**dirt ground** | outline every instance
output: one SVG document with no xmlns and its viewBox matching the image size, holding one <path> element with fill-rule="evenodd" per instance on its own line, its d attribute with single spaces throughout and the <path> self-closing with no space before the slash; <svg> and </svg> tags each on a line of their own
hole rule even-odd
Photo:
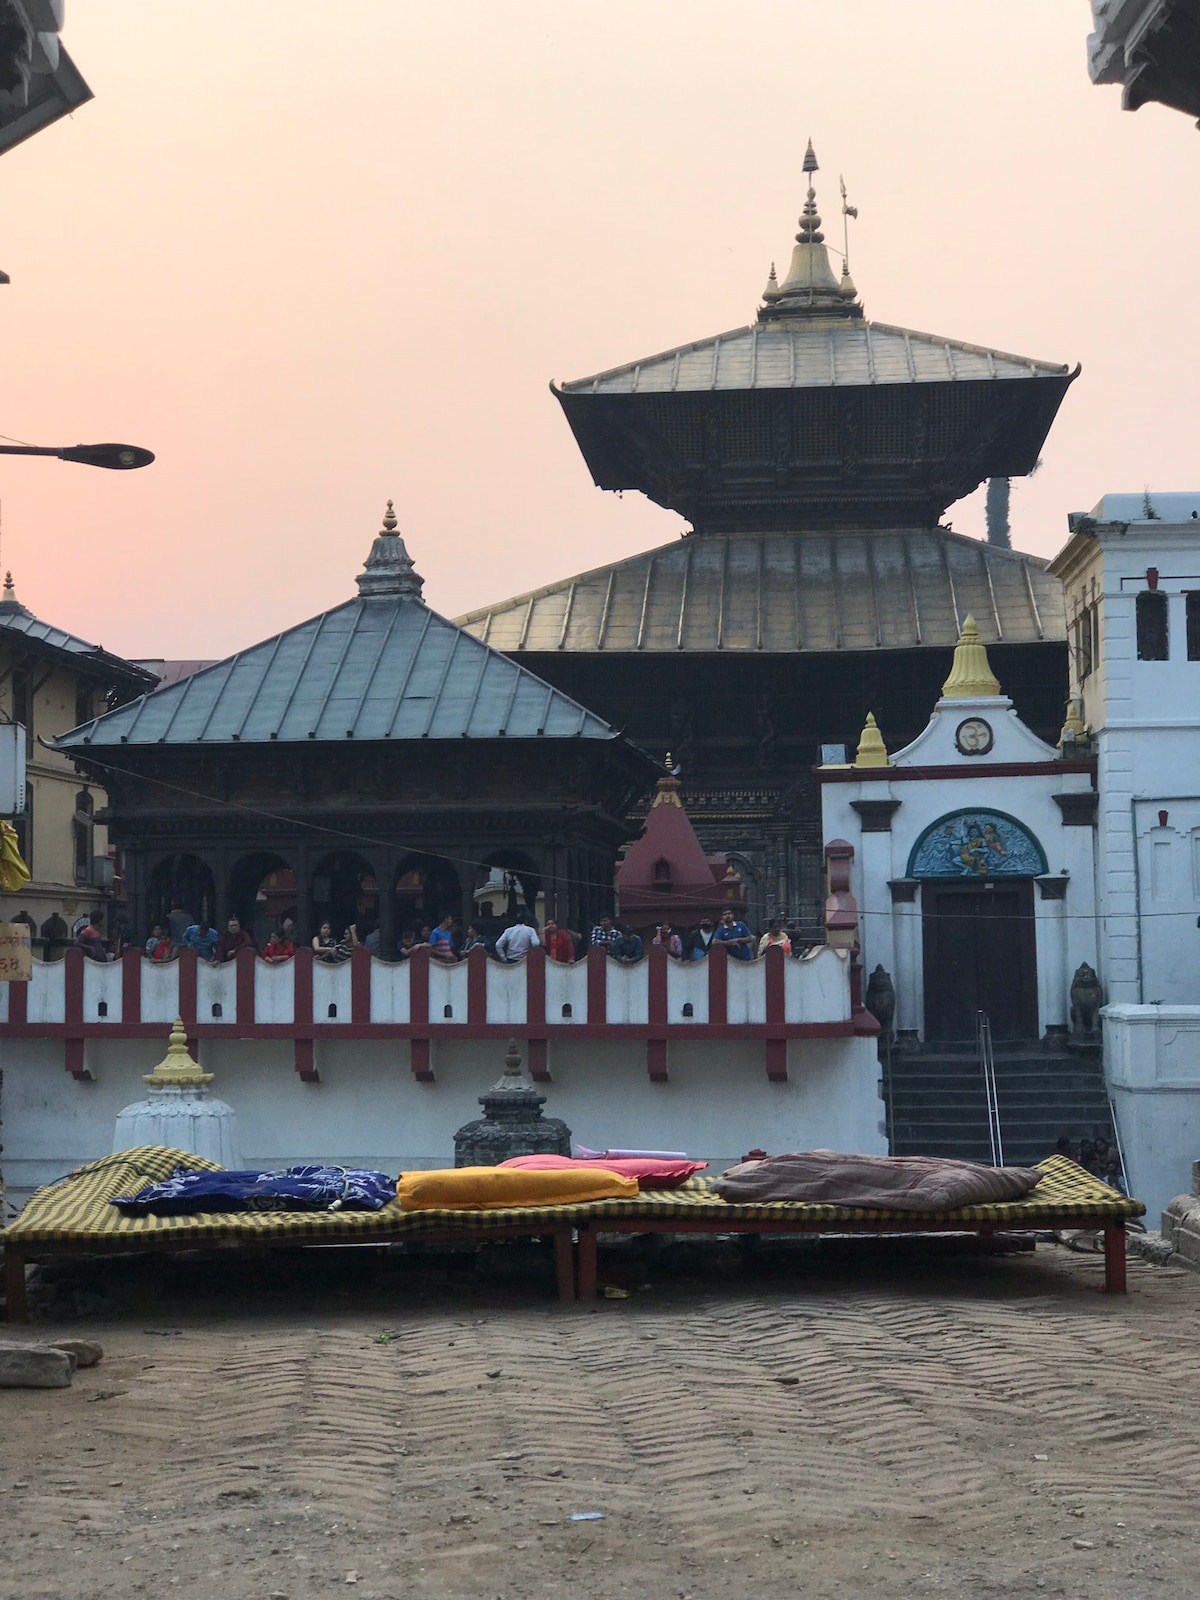
<svg viewBox="0 0 1200 1600">
<path fill-rule="evenodd" d="M 120 1595 L 191 1600 L 305 1600 L 345 1593 L 361 1600 L 560 1600 L 946 1596 L 1070 1596 L 1088 1600 L 1193 1599 L 1200 1567 L 1200 1385 L 1193 1384 L 1200 1277 L 1131 1260 L 1128 1299 L 1100 1295 L 1101 1261 L 1042 1244 L 1036 1253 L 986 1257 L 933 1241 L 848 1241 L 840 1246 L 764 1250 L 748 1264 L 731 1248 L 679 1255 L 602 1257 L 602 1280 L 628 1288 L 628 1298 L 562 1308 L 552 1299 L 546 1262 L 495 1246 L 473 1272 L 463 1259 L 400 1261 L 371 1250 L 237 1264 L 112 1267 L 61 1282 L 34 1332 L 99 1338 L 106 1358 L 65 1391 L 0 1391 L 0 1596 L 10 1600 L 103 1600 Z"/>
</svg>

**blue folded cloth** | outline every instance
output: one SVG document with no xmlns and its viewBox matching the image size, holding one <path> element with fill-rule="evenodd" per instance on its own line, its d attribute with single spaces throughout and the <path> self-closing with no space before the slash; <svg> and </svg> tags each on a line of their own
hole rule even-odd
<svg viewBox="0 0 1200 1600">
<path fill-rule="evenodd" d="M 275 1171 L 196 1171 L 180 1167 L 168 1180 L 150 1185 L 135 1195 L 114 1197 L 110 1202 L 129 1214 L 181 1215 L 201 1212 L 236 1211 L 379 1210 L 396 1197 L 396 1180 L 380 1172 L 332 1166 L 306 1165 Z"/>
</svg>

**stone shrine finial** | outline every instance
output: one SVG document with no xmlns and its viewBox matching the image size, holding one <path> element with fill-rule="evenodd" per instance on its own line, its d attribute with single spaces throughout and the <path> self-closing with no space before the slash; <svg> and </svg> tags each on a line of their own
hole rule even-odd
<svg viewBox="0 0 1200 1600">
<path fill-rule="evenodd" d="M 655 798 L 652 803 L 651 810 L 661 805 L 672 805 L 682 809 L 680 794 L 681 785 L 677 774 L 679 770 L 674 766 L 671 753 L 667 751 L 665 758 L 666 774 L 657 781 Z"/>
<path fill-rule="evenodd" d="M 177 1018 L 170 1034 L 167 1054 L 151 1073 L 143 1075 L 143 1081 L 154 1088 L 182 1087 L 201 1087 L 213 1081 L 213 1073 L 203 1073 L 189 1052 L 187 1035 L 181 1018 Z"/>
<path fill-rule="evenodd" d="M 963 623 L 962 630 L 955 652 L 952 670 L 942 689 L 942 698 L 985 698 L 1001 696 L 1002 692 L 1000 684 L 991 669 L 986 650 L 979 636 L 978 627 L 972 615 L 968 614 Z"/>
<path fill-rule="evenodd" d="M 890 760 L 884 740 L 873 713 L 868 712 L 858 745 L 855 760 L 853 764 L 855 768 L 877 768 L 890 766 Z"/>
<path fill-rule="evenodd" d="M 416 571 L 398 529 L 398 522 L 392 502 L 389 498 L 380 529 L 357 582 L 360 595 L 367 598 L 384 597 L 406 597 L 421 601 L 424 581 Z"/>
<path fill-rule="evenodd" d="M 8 606 L 19 607 L 20 603 L 15 593 L 12 574 L 9 570 L 5 575 L 2 598 L 0 596 L 0 604 Z"/>
</svg>

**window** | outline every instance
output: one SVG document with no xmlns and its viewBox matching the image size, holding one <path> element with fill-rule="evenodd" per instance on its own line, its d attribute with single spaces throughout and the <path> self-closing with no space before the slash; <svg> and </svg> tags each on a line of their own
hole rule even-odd
<svg viewBox="0 0 1200 1600">
<path fill-rule="evenodd" d="M 92 873 L 94 824 L 93 819 L 94 801 L 87 789 L 77 793 L 75 800 L 75 812 L 72 825 L 75 882 L 82 884 L 91 883 Z"/>
<path fill-rule="evenodd" d="M 654 881 L 656 885 L 669 886 L 671 882 L 671 869 L 669 861 L 664 856 L 656 861 L 654 867 Z"/>
<path fill-rule="evenodd" d="M 1080 612 L 1075 625 L 1076 660 L 1079 682 L 1083 681 L 1092 673 L 1094 654 L 1094 632 L 1092 607 L 1085 605 Z"/>
<path fill-rule="evenodd" d="M 79 726 L 92 720 L 94 714 L 93 709 L 93 692 L 90 684 L 82 680 L 78 680 L 76 685 L 75 706 L 75 726 Z"/>
<path fill-rule="evenodd" d="M 28 670 L 16 669 L 13 674 L 12 687 L 13 721 L 25 727 L 26 733 L 26 752 L 28 758 L 34 754 L 34 730 L 33 697 L 31 677 Z"/>
<path fill-rule="evenodd" d="M 1186 594 L 1186 631 L 1187 659 L 1191 661 L 1200 660 L 1200 591 L 1191 591 Z"/>
<path fill-rule="evenodd" d="M 1168 600 L 1164 592 L 1146 590 L 1136 596 L 1136 624 L 1137 656 L 1139 660 L 1163 661 L 1169 659 Z"/>
</svg>

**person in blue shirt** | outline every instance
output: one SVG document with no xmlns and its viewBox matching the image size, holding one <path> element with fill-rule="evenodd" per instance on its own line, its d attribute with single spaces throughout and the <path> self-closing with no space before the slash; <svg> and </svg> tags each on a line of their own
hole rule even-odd
<svg viewBox="0 0 1200 1600">
<path fill-rule="evenodd" d="M 644 952 L 642 938 L 628 925 L 619 925 L 619 937 L 609 947 L 609 955 L 621 964 L 634 964 L 642 959 Z"/>
<path fill-rule="evenodd" d="M 214 961 L 219 937 L 216 932 L 203 917 L 199 922 L 187 927 L 183 935 L 182 942 L 183 947 L 195 950 L 200 958 L 207 961 Z"/>
<path fill-rule="evenodd" d="M 454 918 L 448 914 L 431 931 L 428 940 L 433 958 L 446 962 L 455 962 L 457 958 L 454 948 Z"/>
<path fill-rule="evenodd" d="M 745 923 L 734 918 L 732 910 L 726 909 L 722 914 L 713 937 L 714 942 L 720 942 L 726 945 L 729 956 L 736 959 L 747 961 L 753 959 L 753 937 Z"/>
</svg>

